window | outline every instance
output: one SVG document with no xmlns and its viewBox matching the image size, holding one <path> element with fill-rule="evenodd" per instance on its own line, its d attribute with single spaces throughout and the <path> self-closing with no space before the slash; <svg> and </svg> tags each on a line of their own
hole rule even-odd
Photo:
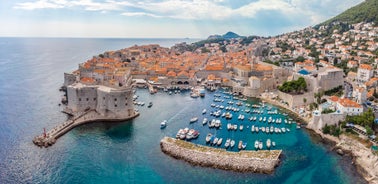
<svg viewBox="0 0 378 184">
<path fill-rule="evenodd" d="M 114 101 L 117 101 L 117 98 L 114 98 Z"/>
<path fill-rule="evenodd" d="M 125 103 L 125 107 L 126 106 L 129 104 Z"/>
<path fill-rule="evenodd" d="M 79 101 L 81 101 L 81 98 L 79 98 Z"/>
<path fill-rule="evenodd" d="M 115 104 L 114 107 L 117 107 L 117 104 Z"/>
<path fill-rule="evenodd" d="M 89 98 L 86 98 L 86 101 L 89 101 Z"/>
<path fill-rule="evenodd" d="M 103 97 L 103 100 L 105 100 L 105 97 Z"/>
<path fill-rule="evenodd" d="M 93 101 L 96 101 L 96 98 L 93 98 Z"/>
</svg>

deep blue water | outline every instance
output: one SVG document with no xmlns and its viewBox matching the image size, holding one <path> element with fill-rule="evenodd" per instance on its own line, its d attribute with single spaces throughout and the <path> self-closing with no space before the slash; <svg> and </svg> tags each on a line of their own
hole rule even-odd
<svg viewBox="0 0 378 184">
<path fill-rule="evenodd" d="M 66 120 L 67 116 L 60 112 L 62 107 L 58 106 L 62 95 L 58 90 L 63 82 L 63 73 L 77 69 L 78 64 L 108 50 L 116 50 L 138 44 L 158 43 L 163 46 L 171 46 L 177 42 L 193 40 L 165 39 L 85 39 L 45 38 L 0 38 L 0 179 L 0 183 L 193 183 L 319 183 L 364 183 L 351 164 L 350 159 L 341 157 L 330 151 L 303 129 L 299 130 L 289 126 L 291 132 L 284 134 L 252 134 L 247 127 L 253 124 L 247 120 L 251 115 L 247 115 L 243 122 L 237 120 L 237 112 L 230 122 L 244 124 L 244 131 L 226 131 L 226 121 L 222 119 L 224 127 L 220 130 L 210 129 L 201 123 L 204 116 L 210 118 L 209 114 L 214 93 L 207 93 L 205 98 L 190 98 L 188 93 L 170 95 L 161 92 L 151 96 L 145 89 L 137 90 L 138 100 L 154 103 L 153 108 L 137 107 L 142 114 L 134 120 L 120 123 L 96 123 L 84 125 L 76 128 L 59 139 L 56 144 L 48 148 L 40 148 L 32 144 L 32 138 L 42 132 L 44 128 L 48 129 Z M 160 151 L 159 140 L 165 136 L 175 136 L 178 129 L 187 127 L 198 129 L 201 134 L 195 143 L 204 144 L 204 139 L 208 131 L 224 139 L 228 137 L 249 142 L 247 148 L 251 150 L 256 139 L 264 140 L 269 137 L 277 143 L 276 149 L 283 149 L 282 162 L 273 174 L 268 175 L 248 173 L 238 173 L 194 166 L 165 155 Z M 168 125 L 165 130 L 160 130 L 160 121 L 168 119 Z M 199 122 L 189 125 L 189 119 L 194 116 L 199 116 Z M 209 111 L 205 116 L 201 114 L 203 107 Z M 266 123 L 254 123 L 266 126 Z M 255 100 L 248 103 L 257 103 Z M 283 122 L 280 126 L 286 126 Z"/>
</svg>

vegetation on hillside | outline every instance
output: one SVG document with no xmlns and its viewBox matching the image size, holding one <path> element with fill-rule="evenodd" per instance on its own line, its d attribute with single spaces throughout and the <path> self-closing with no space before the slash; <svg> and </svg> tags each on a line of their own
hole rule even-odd
<svg viewBox="0 0 378 184">
<path fill-rule="evenodd" d="M 278 87 L 279 90 L 286 93 L 291 93 L 300 94 L 307 91 L 307 85 L 305 79 L 303 77 L 299 77 L 298 80 L 288 81 L 284 82 L 283 85 Z"/>
<path fill-rule="evenodd" d="M 360 125 L 364 127 L 369 127 L 371 129 L 373 127 L 373 123 L 375 118 L 373 111 L 369 107 L 368 111 L 364 112 L 360 115 L 352 116 L 347 116 L 346 119 L 345 123 L 348 122 L 348 123 L 352 123 Z"/>
<path fill-rule="evenodd" d="M 371 22 L 378 23 L 378 0 L 365 0 L 365 1 L 356 6 L 353 7 L 347 10 L 333 18 L 328 20 L 325 22 L 320 25 L 327 25 L 333 22 L 348 22 L 349 24 L 353 24 L 361 22 Z"/>
</svg>

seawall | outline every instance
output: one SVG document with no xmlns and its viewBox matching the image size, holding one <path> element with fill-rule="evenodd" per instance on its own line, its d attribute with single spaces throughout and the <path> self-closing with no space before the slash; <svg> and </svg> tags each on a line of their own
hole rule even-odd
<svg viewBox="0 0 378 184">
<path fill-rule="evenodd" d="M 231 170 L 239 172 L 245 172 L 268 173 L 273 173 L 275 168 L 280 162 L 279 158 L 281 154 L 282 150 L 278 150 L 266 151 L 268 150 L 250 151 L 231 152 L 224 150 L 226 149 L 215 148 L 199 145 L 184 141 L 168 137 L 164 137 L 160 142 L 160 146 L 162 151 L 166 154 L 171 156 L 174 158 L 183 160 L 193 165 L 197 165 L 205 167 L 209 167 L 226 170 Z"/>
<path fill-rule="evenodd" d="M 50 130 L 44 134 L 34 137 L 33 142 L 36 145 L 42 147 L 48 147 L 54 144 L 58 138 L 62 136 L 68 132 L 72 129 L 78 126 L 89 123 L 105 121 L 103 122 L 117 122 L 129 120 L 139 116 L 139 113 L 135 112 L 132 116 L 124 118 L 110 117 L 106 117 L 101 115 L 94 110 L 91 110 L 69 120 Z"/>
</svg>

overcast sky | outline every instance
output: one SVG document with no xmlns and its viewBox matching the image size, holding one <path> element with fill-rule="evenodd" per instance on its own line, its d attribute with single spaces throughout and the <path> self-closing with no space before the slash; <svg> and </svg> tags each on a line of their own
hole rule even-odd
<svg viewBox="0 0 378 184">
<path fill-rule="evenodd" d="M 315 25 L 334 16 L 347 9 L 362 2 L 364 0 L 130 0 L 124 1 L 118 0 L 0 0 L 0 36 L 43 37 L 98 37 L 131 38 L 204 38 L 213 34 L 223 34 L 231 30 L 241 35 L 252 35 L 271 36 Z"/>
</svg>

